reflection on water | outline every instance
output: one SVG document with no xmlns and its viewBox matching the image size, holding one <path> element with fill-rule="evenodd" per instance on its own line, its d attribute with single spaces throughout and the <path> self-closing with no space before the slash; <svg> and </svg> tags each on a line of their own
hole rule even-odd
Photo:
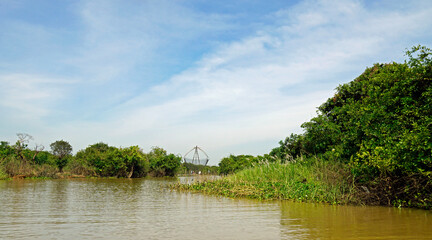
<svg viewBox="0 0 432 240">
<path fill-rule="evenodd" d="M 280 205 L 282 214 L 280 224 L 285 227 L 281 228 L 285 236 L 289 235 L 296 236 L 292 239 L 432 239 L 432 212 L 423 210 L 411 209 L 402 209 L 381 207 L 341 206 L 332 206 L 320 204 L 310 204 L 287 202 L 282 202 Z"/>
<path fill-rule="evenodd" d="M 32 180 L 0 181 L 0 239 L 184 239 L 366 239 L 430 239 L 432 235 L 430 228 L 432 221 L 431 211 L 368 207 L 352 207 L 284 202 L 261 202 L 249 200 L 239 200 L 196 194 L 171 191 L 166 187 L 172 180 L 138 179 L 79 179 L 77 180 Z"/>
</svg>

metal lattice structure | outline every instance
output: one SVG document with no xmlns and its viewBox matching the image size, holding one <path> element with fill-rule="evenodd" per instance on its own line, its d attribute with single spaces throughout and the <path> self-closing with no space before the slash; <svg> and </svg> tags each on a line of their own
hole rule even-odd
<svg viewBox="0 0 432 240">
<path fill-rule="evenodd" d="M 183 159 L 185 163 L 188 163 L 196 165 L 204 165 L 204 166 L 208 163 L 209 159 L 208 155 L 200 148 L 197 146 L 196 146 L 193 148 L 188 152 L 184 155 Z M 192 153 L 193 151 L 193 155 Z"/>
</svg>

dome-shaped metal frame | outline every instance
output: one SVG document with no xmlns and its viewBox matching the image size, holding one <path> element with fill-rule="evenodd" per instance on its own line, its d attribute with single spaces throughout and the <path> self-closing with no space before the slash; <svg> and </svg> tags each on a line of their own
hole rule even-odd
<svg viewBox="0 0 432 240">
<path fill-rule="evenodd" d="M 184 155 L 183 159 L 185 163 L 188 163 L 196 165 L 207 165 L 209 158 L 206 152 L 197 146 L 196 146 L 193 148 Z M 192 154 L 194 155 L 190 156 L 192 152 L 194 153 Z"/>
</svg>

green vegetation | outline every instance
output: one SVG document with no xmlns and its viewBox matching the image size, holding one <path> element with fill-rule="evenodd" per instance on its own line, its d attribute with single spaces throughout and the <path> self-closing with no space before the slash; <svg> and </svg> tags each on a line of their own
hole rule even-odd
<svg viewBox="0 0 432 240">
<path fill-rule="evenodd" d="M 75 156 L 72 155 L 72 146 L 66 141 L 62 140 L 56 141 L 50 145 L 52 152 L 43 151 L 43 147 L 38 145 L 33 149 L 28 148 L 28 142 L 33 138 L 27 134 L 17 134 L 19 138 L 15 145 L 10 146 L 8 142 L 2 141 L 0 145 L 0 179 L 13 178 L 24 178 L 45 177 L 52 178 L 75 177 L 128 177 L 126 178 L 144 177 L 148 175 L 159 177 L 164 176 L 174 176 L 180 168 L 181 158 L 173 154 L 169 154 L 162 148 L 154 147 L 151 152 L 146 154 L 137 146 L 133 146 L 125 148 L 118 148 L 102 143 L 97 143 L 77 152 Z"/>
<path fill-rule="evenodd" d="M 181 161 L 181 157 L 173 154 L 167 154 L 167 153 L 164 149 L 157 147 L 153 147 L 151 152 L 147 155 L 150 165 L 150 167 L 152 175 L 157 177 L 164 176 L 175 176 L 175 175 L 180 167 Z"/>
<path fill-rule="evenodd" d="M 16 143 L 11 146 L 8 142 L 2 141 L 0 145 L 0 178 L 3 179 L 14 177 L 25 177 L 55 177 L 58 168 L 55 165 L 55 157 L 50 153 L 43 150 L 43 146 L 37 144 L 34 149 L 28 149 L 28 142 L 33 139 L 30 135 L 22 133 L 17 133 L 18 139 Z"/>
<path fill-rule="evenodd" d="M 197 182 L 190 184 L 176 184 L 174 188 L 185 190 L 198 191 L 210 194 L 215 194 L 230 197 L 244 197 L 258 199 L 295 199 L 301 201 L 307 201 L 337 203 L 352 203 L 356 199 L 352 199 L 353 188 L 351 179 L 349 177 L 349 170 L 339 165 L 333 165 L 328 162 L 320 161 L 311 158 L 297 163 L 284 163 L 277 162 L 258 165 L 252 168 L 245 169 L 234 174 L 215 181 L 209 181 Z"/>
<path fill-rule="evenodd" d="M 52 150 L 53 155 L 56 156 L 56 164 L 59 169 L 59 170 L 61 173 L 63 169 L 66 165 L 72 152 L 72 146 L 67 142 L 63 140 L 59 140 L 51 144 L 50 146 Z"/>
<path fill-rule="evenodd" d="M 230 156 L 220 163 L 220 173 L 232 173 L 255 166 L 255 168 L 241 171 L 234 175 L 212 183 L 195 183 L 188 188 L 210 192 L 213 187 L 215 192 L 230 196 L 245 196 L 263 198 L 268 194 L 271 198 L 304 199 L 331 202 L 349 202 L 406 207 L 432 208 L 432 54 L 431 50 L 422 46 L 416 46 L 406 53 L 409 59 L 404 63 L 375 64 L 351 82 L 339 86 L 334 96 L 330 98 L 318 108 L 317 116 L 302 125 L 304 134 L 291 134 L 266 156 L 262 157 L 240 156 Z M 294 180 L 298 185 L 284 181 L 285 178 L 297 178 L 289 174 L 292 168 L 301 173 L 305 167 L 320 163 L 326 168 L 309 167 L 309 171 L 319 171 L 322 176 L 316 173 L 318 182 L 309 180 L 307 176 L 301 176 L 307 181 Z M 261 172 L 265 167 L 263 159 L 271 162 L 277 159 L 284 164 L 268 165 L 280 170 L 275 170 L 274 177 L 264 180 Z M 341 169 L 331 173 L 323 171 L 327 168 Z M 325 195 L 328 191 L 339 197 L 331 198 Z M 333 184 L 322 179 L 340 179 Z M 286 177 L 279 177 L 276 171 L 285 172 Z M 351 187 L 346 183 L 344 179 L 350 179 Z M 309 189 L 302 194 L 302 190 L 296 189 Z M 245 194 L 241 191 L 251 192 Z"/>
<path fill-rule="evenodd" d="M 236 155 L 231 155 L 228 157 L 226 157 L 221 160 L 219 164 L 219 174 L 223 174 L 225 175 L 234 173 L 246 168 L 252 167 L 256 162 L 257 164 L 257 160 L 254 156 L 248 155 L 240 155 L 234 156 Z"/>
<path fill-rule="evenodd" d="M 9 176 L 8 176 L 3 168 L 3 166 L 0 166 L 0 180 L 3 180 L 9 178 Z"/>
<path fill-rule="evenodd" d="M 149 165 L 145 155 L 138 146 L 132 146 L 128 148 L 118 148 L 102 143 L 96 143 L 83 150 L 78 151 L 75 157 L 69 166 L 70 171 L 75 174 L 88 176 L 109 177 L 142 177 L 147 175 L 149 169 L 148 165 Z"/>
</svg>

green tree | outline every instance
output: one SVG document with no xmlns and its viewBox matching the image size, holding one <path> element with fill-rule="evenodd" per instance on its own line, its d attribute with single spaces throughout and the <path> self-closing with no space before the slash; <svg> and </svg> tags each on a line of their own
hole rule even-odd
<svg viewBox="0 0 432 240">
<path fill-rule="evenodd" d="M 146 154 L 149 160 L 150 167 L 150 171 L 152 175 L 157 177 L 164 176 L 175 176 L 175 175 L 180 167 L 182 158 L 173 154 L 167 154 L 166 150 L 162 148 L 158 147 L 153 147 L 150 153 Z"/>
<path fill-rule="evenodd" d="M 50 144 L 51 150 L 52 150 L 52 154 L 56 156 L 56 164 L 59 169 L 60 172 L 62 172 L 64 167 L 67 163 L 72 152 L 72 146 L 66 141 L 62 140 L 58 140 Z"/>
<path fill-rule="evenodd" d="M 17 135 L 18 139 L 16 143 L 13 147 L 15 151 L 15 155 L 23 161 L 27 161 L 27 160 L 29 157 L 29 153 L 28 144 L 30 140 L 33 140 L 33 137 L 30 135 L 26 133 L 17 133 Z"/>
<path fill-rule="evenodd" d="M 115 156 L 119 154 L 114 152 L 117 148 L 112 147 L 105 143 L 100 142 L 89 146 L 86 149 L 78 151 L 75 157 L 75 161 L 77 166 L 74 168 L 80 168 L 82 172 L 93 172 L 96 176 L 115 176 L 115 174 L 113 175 L 113 171 L 115 171 L 115 167 L 113 161 L 115 161 Z"/>
<path fill-rule="evenodd" d="M 12 154 L 13 154 L 13 149 L 9 144 L 9 143 L 5 141 L 1 141 L 0 144 L 0 160 L 2 160 L 8 156 Z"/>
<path fill-rule="evenodd" d="M 96 176 L 107 177 L 142 177 L 146 176 L 149 170 L 149 163 L 141 149 L 137 146 L 133 146 L 126 148 L 117 148 L 104 143 L 96 143 L 77 153 L 73 164 L 75 169 L 81 172 L 93 172 Z"/>
<path fill-rule="evenodd" d="M 35 156 L 34 160 L 34 164 L 35 163 L 39 165 L 48 164 L 54 165 L 55 164 L 55 160 L 56 156 L 53 156 L 50 152 L 46 151 L 41 151 Z"/>
<path fill-rule="evenodd" d="M 270 153 L 278 157 L 291 156 L 295 157 L 301 154 L 312 156 L 318 156 L 322 159 L 345 162 L 350 166 L 357 183 L 368 186 L 376 191 L 370 196 L 378 196 L 376 201 L 389 202 L 401 201 L 411 205 L 420 204 L 432 204 L 432 179 L 432 72 L 432 50 L 423 46 L 417 46 L 406 52 L 409 59 L 403 63 L 376 64 L 366 70 L 358 77 L 349 83 L 341 85 L 336 89 L 336 93 L 318 108 L 318 116 L 303 124 L 304 133 L 299 136 L 292 135 Z"/>
<path fill-rule="evenodd" d="M 305 153 L 304 142 L 303 140 L 304 136 L 295 134 L 291 134 L 288 138 L 287 136 L 284 141 L 280 141 L 279 143 L 279 147 L 273 148 L 269 154 L 269 155 L 274 158 L 279 159 L 283 162 L 291 161 Z"/>
<path fill-rule="evenodd" d="M 228 157 L 223 158 L 219 164 L 219 174 L 229 174 L 237 172 L 243 169 L 251 167 L 255 164 L 258 163 L 258 158 L 255 157 L 250 155 L 231 155 Z"/>
<path fill-rule="evenodd" d="M 124 168 L 122 171 L 123 173 L 118 175 L 130 178 L 133 177 L 144 177 L 147 173 L 149 169 L 149 164 L 142 151 L 138 146 L 132 146 L 127 148 L 119 149 L 120 153 L 120 158 L 122 159 Z"/>
</svg>

